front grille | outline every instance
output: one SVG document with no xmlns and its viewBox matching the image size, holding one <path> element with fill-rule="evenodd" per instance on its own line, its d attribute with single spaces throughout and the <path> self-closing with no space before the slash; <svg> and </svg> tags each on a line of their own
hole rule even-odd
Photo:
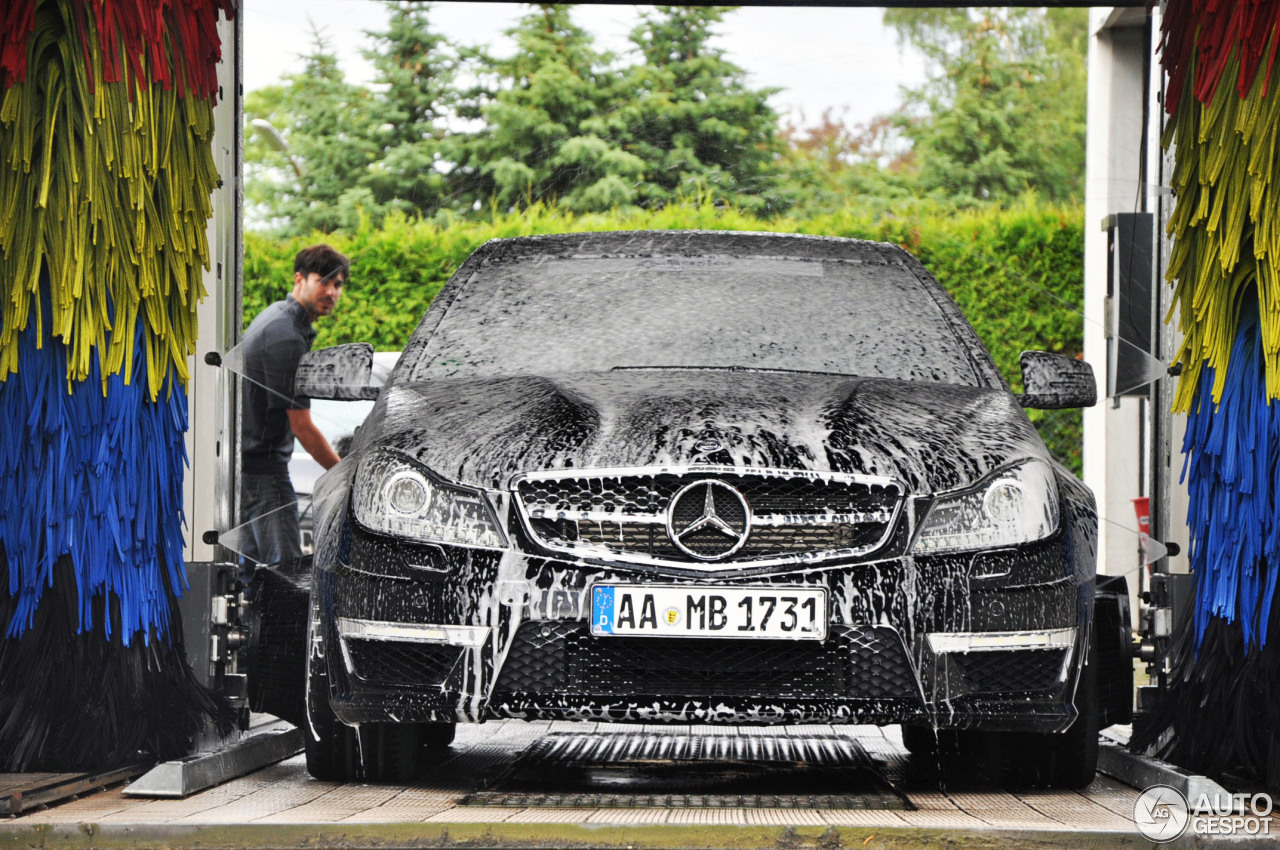
<svg viewBox="0 0 1280 850">
<path fill-rule="evenodd" d="M 1040 650 L 985 651 L 953 654 L 949 656 L 963 677 L 969 694 L 1008 693 L 1042 691 L 1054 688 L 1061 684 L 1067 650 Z"/>
<path fill-rule="evenodd" d="M 878 549 L 888 538 L 902 498 L 901 486 L 889 479 L 866 476 L 836 475 L 823 476 L 792 471 L 756 470 L 746 473 L 731 468 L 710 466 L 655 472 L 646 469 L 542 473 L 526 476 L 516 483 L 516 497 L 535 540 L 547 548 L 582 555 L 623 556 L 634 560 L 708 567 L 705 561 L 726 558 L 734 564 L 757 562 L 775 563 L 834 556 L 860 556 Z M 736 490 L 750 508 L 750 529 L 743 544 L 728 555 L 725 535 L 710 526 L 680 537 L 686 552 L 672 540 L 667 526 L 673 500 L 688 485 L 704 480 L 720 482 Z M 741 504 L 720 494 L 715 504 L 716 515 L 733 529 L 743 528 L 745 521 Z M 688 528 L 703 513 L 701 500 L 684 498 L 670 518 L 675 529 Z"/>
<path fill-rule="evenodd" d="M 494 690 L 499 693 L 542 693 L 561 696 L 742 696 L 785 699 L 828 699 L 844 697 L 863 699 L 911 698 L 918 695 L 916 679 L 901 642 L 890 629 L 834 629 L 832 637 L 823 643 L 789 641 L 595 637 L 578 621 L 523 624 L 512 643 Z"/>
<path fill-rule="evenodd" d="M 352 674 L 368 683 L 399 685 L 442 685 L 457 668 L 464 649 L 457 646 L 357 639 L 343 639 Z"/>
</svg>

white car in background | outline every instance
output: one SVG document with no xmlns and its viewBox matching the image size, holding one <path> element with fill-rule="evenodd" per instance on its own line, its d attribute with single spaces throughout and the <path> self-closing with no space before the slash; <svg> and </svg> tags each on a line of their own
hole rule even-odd
<svg viewBox="0 0 1280 850">
<path fill-rule="evenodd" d="M 340 400 L 314 399 L 311 407 L 312 419 L 340 456 L 344 456 L 355 433 L 375 404 L 374 400 Z M 296 438 L 288 469 L 297 497 L 303 552 L 309 555 L 313 550 L 311 496 L 316 481 L 325 471 L 310 455 Z M 381 386 L 390 375 L 400 357 L 400 352 L 374 352 L 373 385 Z"/>
</svg>

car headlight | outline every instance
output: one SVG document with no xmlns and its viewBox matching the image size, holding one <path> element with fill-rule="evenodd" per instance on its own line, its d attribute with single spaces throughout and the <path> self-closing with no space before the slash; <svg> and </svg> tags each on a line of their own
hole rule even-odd
<svg viewBox="0 0 1280 850">
<path fill-rule="evenodd" d="M 1040 540 L 1052 534 L 1058 528 L 1059 514 L 1058 494 L 1053 472 L 1048 463 L 1038 460 L 1029 460 L 993 473 L 978 486 L 961 492 L 939 496 L 930 510 L 913 548 L 915 553 L 928 554 L 1007 546 Z"/>
<path fill-rule="evenodd" d="M 422 466 L 395 452 L 380 450 L 372 453 L 361 461 L 356 473 L 352 502 L 355 519 L 369 530 L 431 543 L 505 549 L 507 543 L 496 517 L 483 493 L 438 481 Z"/>
</svg>

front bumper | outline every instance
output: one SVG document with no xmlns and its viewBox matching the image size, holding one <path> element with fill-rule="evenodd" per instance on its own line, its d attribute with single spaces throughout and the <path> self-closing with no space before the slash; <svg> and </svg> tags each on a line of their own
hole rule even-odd
<svg viewBox="0 0 1280 850">
<path fill-rule="evenodd" d="M 1061 540 L 978 557 L 905 558 L 830 566 L 774 576 L 741 578 L 743 584 L 823 584 L 828 590 L 830 633 L 826 642 L 591 637 L 585 593 L 592 581 L 654 581 L 653 577 L 615 568 L 482 550 L 408 546 L 347 525 L 342 546 L 316 560 L 317 615 L 326 646 L 323 656 L 333 710 L 346 723 L 507 718 L 689 723 L 929 723 L 944 726 L 1055 732 L 1068 726 L 1076 714 L 1072 701 L 1091 604 L 1092 581 L 1084 582 Z"/>
</svg>

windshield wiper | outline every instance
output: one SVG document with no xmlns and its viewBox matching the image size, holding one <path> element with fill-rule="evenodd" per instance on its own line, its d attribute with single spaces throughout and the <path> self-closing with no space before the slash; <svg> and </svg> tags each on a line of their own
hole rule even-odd
<svg viewBox="0 0 1280 850">
<path fill-rule="evenodd" d="M 609 371 L 723 371 L 735 372 L 803 374 L 826 375 L 844 377 L 857 377 L 844 373 L 815 370 L 792 369 L 776 367 L 722 366 L 695 366 L 679 365 L 661 366 L 647 365 L 645 366 L 613 366 Z"/>
</svg>

